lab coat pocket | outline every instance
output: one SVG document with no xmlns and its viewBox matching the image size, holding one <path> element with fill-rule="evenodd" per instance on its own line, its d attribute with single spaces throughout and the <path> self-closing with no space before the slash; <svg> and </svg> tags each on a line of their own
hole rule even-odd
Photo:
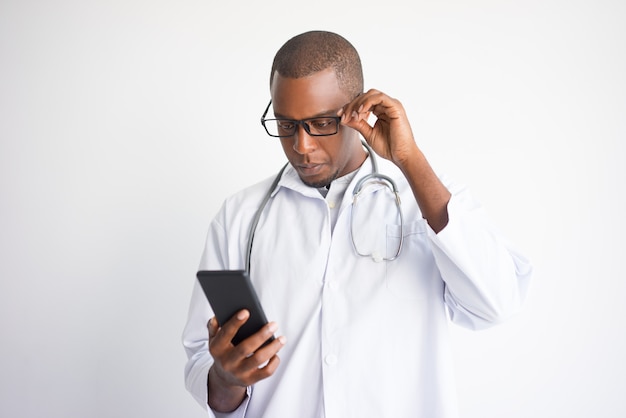
<svg viewBox="0 0 626 418">
<path fill-rule="evenodd" d="M 403 237 L 401 254 L 395 260 L 386 262 L 386 270 L 385 279 L 387 288 L 393 295 L 402 299 L 417 300 L 425 297 L 427 293 L 425 287 L 432 273 L 431 271 L 434 265 L 427 232 L 427 225 L 425 220 L 421 219 L 414 222 L 405 224 L 402 228 L 398 225 L 387 225 L 387 235 L 386 240 L 387 254 L 395 253 L 400 245 L 400 238 Z"/>
</svg>

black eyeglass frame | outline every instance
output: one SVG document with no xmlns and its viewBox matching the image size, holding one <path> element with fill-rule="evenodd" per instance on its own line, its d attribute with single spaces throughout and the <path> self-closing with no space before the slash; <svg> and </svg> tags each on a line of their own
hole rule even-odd
<svg viewBox="0 0 626 418">
<path fill-rule="evenodd" d="M 277 118 L 265 119 L 265 115 L 266 116 L 272 103 L 272 100 L 270 100 L 261 118 L 261 123 L 269 136 L 273 137 L 282 138 L 286 138 L 295 135 L 298 125 L 302 125 L 308 135 L 313 136 L 319 137 L 336 135 L 339 131 L 341 117 L 337 116 L 321 116 L 304 119 L 300 120 L 296 120 L 285 118 Z M 318 119 L 331 119 L 335 120 L 336 124 L 336 130 L 334 133 L 322 134 L 312 133 L 309 126 L 307 122 L 312 121 Z M 289 135 L 272 135 L 266 125 L 266 121 L 278 121 L 286 121 L 291 122 L 295 124 L 294 132 Z"/>
</svg>

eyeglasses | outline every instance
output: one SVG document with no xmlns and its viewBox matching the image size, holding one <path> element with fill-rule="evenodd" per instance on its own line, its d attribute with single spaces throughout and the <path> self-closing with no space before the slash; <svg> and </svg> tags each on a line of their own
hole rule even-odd
<svg viewBox="0 0 626 418">
<path fill-rule="evenodd" d="M 282 138 L 293 136 L 301 124 L 309 136 L 329 136 L 337 134 L 339 127 L 341 118 L 337 116 L 329 116 L 309 118 L 301 120 L 297 120 L 282 118 L 265 119 L 271 105 L 271 99 L 261 118 L 261 122 L 269 136 Z"/>
</svg>

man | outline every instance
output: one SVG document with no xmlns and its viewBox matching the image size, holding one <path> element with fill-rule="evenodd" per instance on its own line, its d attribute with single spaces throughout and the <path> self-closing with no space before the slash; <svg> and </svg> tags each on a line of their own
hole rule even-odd
<svg viewBox="0 0 626 418">
<path fill-rule="evenodd" d="M 233 336 L 249 315 L 244 309 L 224 324 L 218 324 L 199 285 L 195 285 L 184 342 L 189 359 L 185 372 L 187 388 L 212 415 L 230 417 L 453 417 L 457 414 L 447 329 L 448 317 L 454 322 L 476 330 L 500 322 L 519 310 L 532 269 L 525 259 L 510 248 L 484 218 L 482 210 L 464 189 L 438 179 L 416 143 L 402 104 L 377 90 L 363 91 L 363 79 L 359 55 L 348 41 L 333 33 L 313 31 L 291 38 L 275 55 L 270 81 L 272 117 L 263 116 L 267 133 L 279 139 L 289 163 L 262 213 L 256 230 L 250 265 L 251 278 L 267 315 L 272 322 L 236 346 L 230 344 Z M 228 198 L 210 226 L 200 270 L 245 269 L 248 228 L 273 179 L 268 179 Z M 362 145 L 360 135 L 379 157 L 378 171 L 395 181 L 400 195 L 402 218 L 393 199 L 387 199 L 386 181 L 373 179 L 368 187 L 356 184 L 374 170 L 371 156 Z M 355 186 L 361 188 L 356 204 L 352 202 Z M 262 347 L 272 333 L 279 337 Z M 371 113 L 376 117 L 372 126 L 369 121 Z"/>
</svg>

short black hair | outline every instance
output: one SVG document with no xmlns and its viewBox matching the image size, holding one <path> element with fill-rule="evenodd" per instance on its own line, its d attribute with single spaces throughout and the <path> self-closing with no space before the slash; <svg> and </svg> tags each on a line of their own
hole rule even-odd
<svg viewBox="0 0 626 418">
<path fill-rule="evenodd" d="M 278 51 L 274 58 L 270 76 L 270 88 L 271 88 L 275 72 L 278 72 L 281 76 L 289 78 L 298 78 L 305 77 L 329 68 L 333 69 L 337 77 L 340 87 L 350 98 L 354 98 L 363 92 L 363 75 L 360 57 L 352 44 L 340 35 L 325 31 L 309 31 L 296 36 L 287 41 Z"/>
</svg>

